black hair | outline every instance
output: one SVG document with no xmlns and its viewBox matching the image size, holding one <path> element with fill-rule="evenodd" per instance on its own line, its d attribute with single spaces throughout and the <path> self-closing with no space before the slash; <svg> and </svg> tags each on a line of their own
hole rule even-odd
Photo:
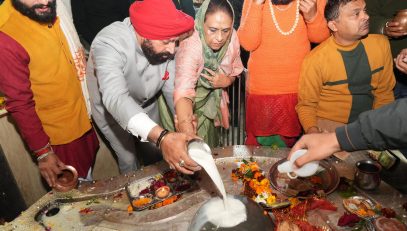
<svg viewBox="0 0 407 231">
<path fill-rule="evenodd" d="M 356 0 L 328 0 L 326 5 L 325 8 L 324 15 L 326 19 L 328 22 L 337 19 L 339 16 L 339 10 L 340 6 L 346 5 L 348 3 Z"/>
<path fill-rule="evenodd" d="M 227 0 L 210 0 L 205 16 L 205 22 L 208 15 L 215 13 L 219 11 L 222 11 L 231 17 L 233 21 L 234 17 L 233 10 L 231 6 Z"/>
</svg>

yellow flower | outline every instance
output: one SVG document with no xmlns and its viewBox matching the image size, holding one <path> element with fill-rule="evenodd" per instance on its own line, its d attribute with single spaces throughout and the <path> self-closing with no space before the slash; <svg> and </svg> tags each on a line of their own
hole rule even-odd
<svg viewBox="0 0 407 231">
<path fill-rule="evenodd" d="M 266 185 L 265 186 L 269 185 L 269 180 L 267 178 L 263 178 L 265 179 L 261 180 L 260 185 L 264 185 L 262 186 Z"/>
<path fill-rule="evenodd" d="M 266 201 L 268 205 L 274 204 L 276 201 L 276 197 L 274 195 L 270 195 L 267 199 Z"/>
<path fill-rule="evenodd" d="M 299 205 L 299 199 L 297 198 L 288 198 L 288 200 L 289 200 L 291 204 L 290 208 L 292 208 L 296 206 L 298 203 Z"/>
</svg>

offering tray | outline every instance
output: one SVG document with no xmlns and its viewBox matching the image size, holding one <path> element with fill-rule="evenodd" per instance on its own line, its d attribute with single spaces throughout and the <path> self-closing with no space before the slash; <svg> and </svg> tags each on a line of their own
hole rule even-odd
<svg viewBox="0 0 407 231">
<path fill-rule="evenodd" d="M 361 218 L 366 219 L 373 218 L 377 216 L 376 212 L 377 208 L 377 204 L 371 200 L 362 196 L 352 196 L 354 197 L 350 197 L 343 200 L 343 205 L 346 210 L 351 213 L 355 214 Z"/>
<path fill-rule="evenodd" d="M 333 192 L 337 187 L 339 183 L 339 176 L 337 171 L 334 166 L 327 161 L 324 160 L 320 162 L 319 170 L 317 172 L 314 176 L 303 178 L 299 177 L 295 179 L 289 178 L 286 173 L 281 173 L 277 170 L 277 166 L 282 163 L 286 161 L 286 159 L 281 159 L 273 165 L 270 169 L 269 174 L 270 182 L 273 188 L 274 188 L 283 194 L 292 197 L 297 196 L 302 197 L 306 197 L 317 194 L 321 189 L 324 194 L 329 194 Z"/>
<path fill-rule="evenodd" d="M 126 187 L 126 191 L 129 197 L 130 203 L 134 211 L 141 211 L 147 209 L 156 209 L 173 203 L 181 199 L 182 195 L 187 192 L 197 191 L 198 187 L 196 183 L 196 177 L 184 175 L 174 170 L 167 170 L 162 174 L 158 174 L 152 177 L 149 177 L 129 183 Z"/>
</svg>

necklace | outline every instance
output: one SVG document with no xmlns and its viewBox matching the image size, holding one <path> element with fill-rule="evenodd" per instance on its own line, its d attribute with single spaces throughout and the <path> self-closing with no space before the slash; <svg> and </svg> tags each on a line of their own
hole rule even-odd
<svg viewBox="0 0 407 231">
<path fill-rule="evenodd" d="M 293 25 L 289 31 L 288 32 L 282 31 L 282 30 L 279 25 L 277 20 L 273 9 L 273 5 L 271 1 L 271 0 L 269 5 L 272 18 L 274 24 L 276 28 L 282 35 L 287 36 L 293 33 L 296 28 L 298 24 L 299 18 L 299 10 L 300 2 L 301 1 L 297 0 L 296 8 L 296 11 L 295 20 Z M 288 6 L 287 8 L 283 10 L 285 10 L 289 8 Z"/>
</svg>

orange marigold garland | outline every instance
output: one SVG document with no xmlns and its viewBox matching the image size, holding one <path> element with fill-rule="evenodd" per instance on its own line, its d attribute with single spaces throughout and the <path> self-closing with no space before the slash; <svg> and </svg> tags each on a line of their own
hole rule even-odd
<svg viewBox="0 0 407 231">
<path fill-rule="evenodd" d="M 242 180 L 243 186 L 244 184 L 244 189 L 243 194 L 250 198 L 259 203 L 263 203 L 269 206 L 276 202 L 276 195 L 272 191 L 269 180 L 265 177 L 265 173 L 261 170 L 259 166 L 256 162 L 252 160 L 248 161 L 243 158 L 242 162 L 238 162 L 238 168 L 234 169 L 231 176 L 234 181 Z"/>
</svg>

